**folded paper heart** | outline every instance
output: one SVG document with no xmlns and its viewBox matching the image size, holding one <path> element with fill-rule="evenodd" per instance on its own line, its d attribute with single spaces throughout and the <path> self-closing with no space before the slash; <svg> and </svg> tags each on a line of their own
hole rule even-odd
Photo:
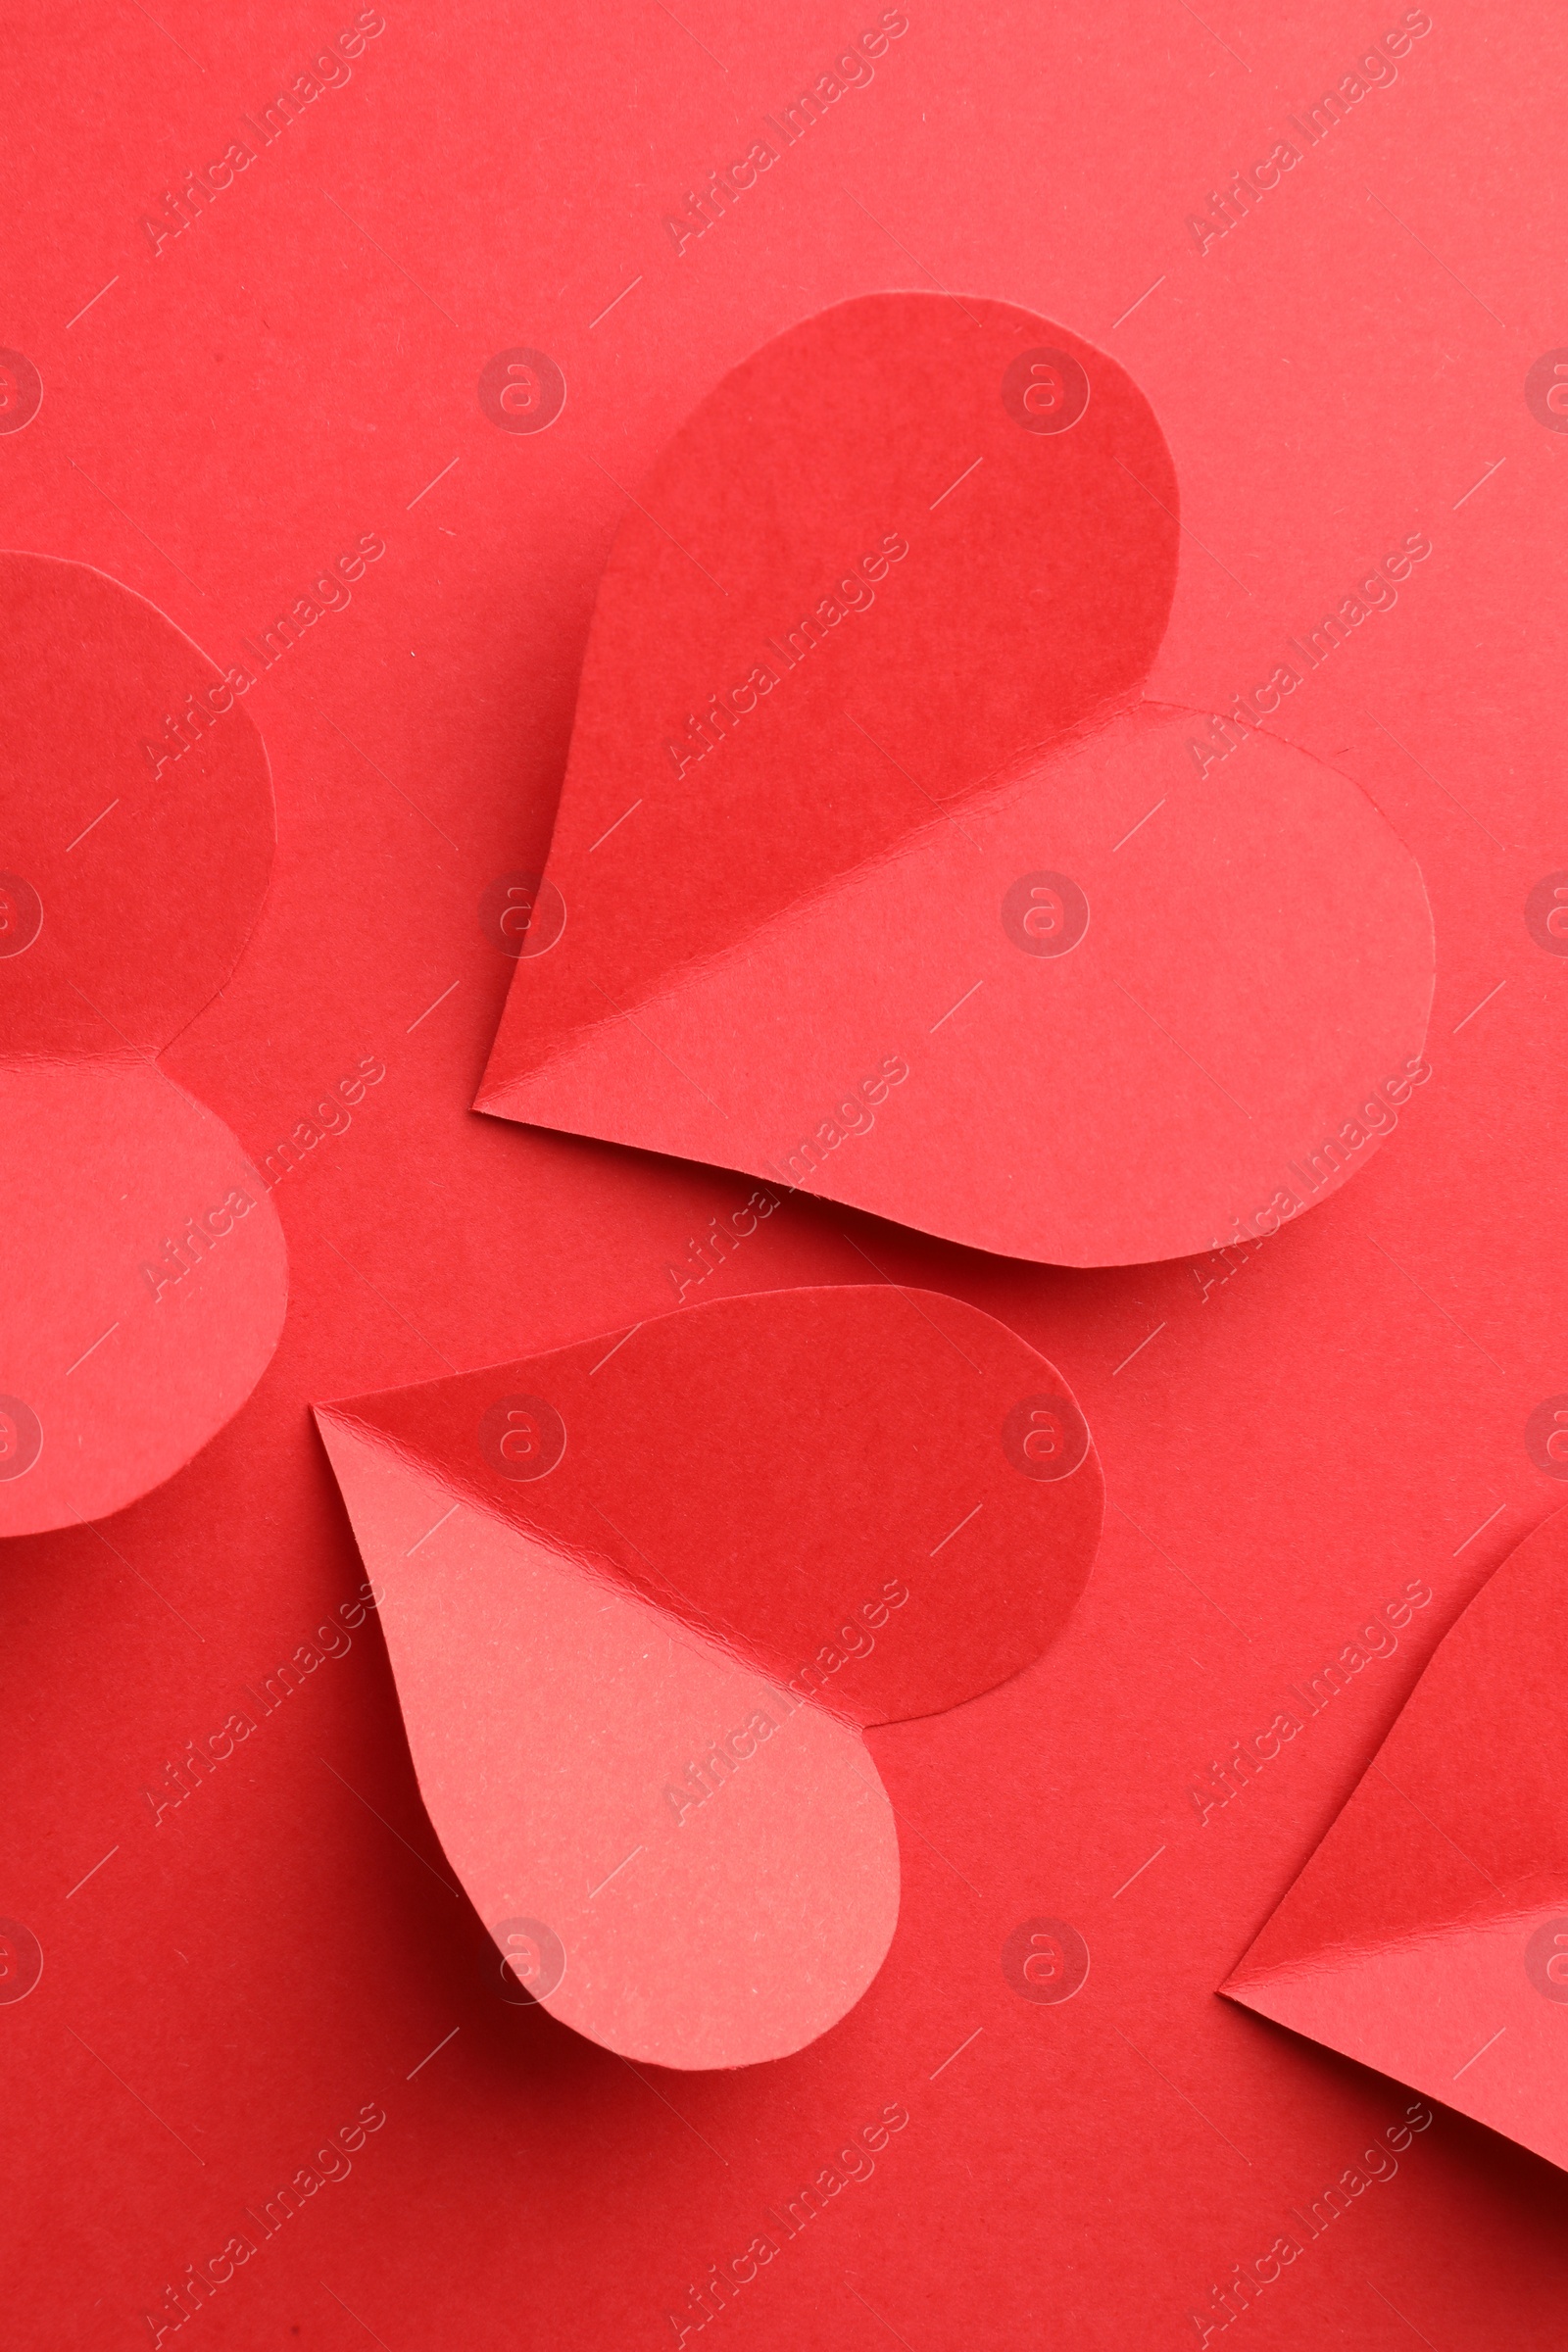
<svg viewBox="0 0 1568 2352">
<path fill-rule="evenodd" d="M 1170 613 L 1178 541 L 1175 470 L 1152 410 L 1120 367 L 1064 329 L 1001 301 L 891 293 L 848 302 L 779 336 L 719 384 L 669 443 L 627 508 L 599 592 L 546 874 L 502 876 L 486 927 L 516 964 L 477 1107 L 493 1114 L 736 1167 L 997 1252 L 1080 1265 L 1157 1259 L 1274 1230 L 1364 1165 L 1419 1073 L 1433 980 L 1432 923 L 1419 870 L 1357 786 L 1257 728 L 1298 676 L 1289 664 L 1231 721 L 1138 701 Z"/>
<path fill-rule="evenodd" d="M 0 762 L 0 1107 L 7 1140 L 0 1178 L 0 1534 L 29 1533 L 99 1517 L 128 1504 L 182 1466 L 242 1405 L 272 1355 L 288 1286 L 282 1232 L 264 1185 L 226 1127 L 160 1071 L 155 1057 L 218 992 L 241 952 L 266 886 L 273 839 L 267 759 L 232 673 L 221 673 L 151 605 L 85 565 L 9 553 L 0 557 L 0 692 L 7 713 Z"/>
<path fill-rule="evenodd" d="M 1405 2082 L 1568 2169 L 1568 1787 L 1562 1768 L 1563 1692 L 1568 1686 L 1568 1512 L 1559 1512 L 1524 1541 L 1497 1570 L 1441 1643 L 1360 1785 L 1221 1991 L 1230 1999 Z"/>
<path fill-rule="evenodd" d="M 377 1596 L 421 1792 L 438 1838 L 497 1943 L 536 1998 L 578 2032 L 629 2057 L 680 2068 L 731 2067 L 788 2054 L 827 2030 L 858 2000 L 879 1968 L 896 1926 L 900 1870 L 892 1811 L 861 1730 L 942 1711 L 990 1690 L 1035 1660 L 1059 1631 L 1089 1573 L 1103 1510 L 1102 1474 L 1081 1410 L 1050 1362 L 988 1315 L 946 1297 L 886 1287 L 790 1291 L 715 1301 L 527 1361 L 317 1408 L 318 1423 Z"/>
</svg>

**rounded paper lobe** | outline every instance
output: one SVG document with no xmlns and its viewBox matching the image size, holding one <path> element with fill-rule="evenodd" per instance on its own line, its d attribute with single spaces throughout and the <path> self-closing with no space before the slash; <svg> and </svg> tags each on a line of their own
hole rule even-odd
<svg viewBox="0 0 1568 2352">
<path fill-rule="evenodd" d="M 32 555 L 0 554 L 0 695 L 8 715 L 0 752 L 0 1116 L 13 1145 L 0 1171 L 0 1534 L 32 1533 L 121 1509 L 175 1471 L 238 1410 L 272 1353 L 287 1298 L 283 1236 L 263 1183 L 223 1125 L 162 1076 L 150 1058 L 203 1008 L 232 970 L 264 894 L 273 840 L 267 757 L 240 699 L 253 681 L 241 666 L 222 673 L 152 605 L 88 566 Z"/>
<path fill-rule="evenodd" d="M 1083 1266 L 1158 1260 L 1263 1238 L 1338 1190 L 1418 1107 L 1434 969 L 1432 919 L 1419 868 L 1360 788 L 1298 750 L 1266 736 L 1200 766 L 1210 723 L 1198 713 L 1146 704 L 1102 728 L 1015 762 L 964 808 L 959 857 L 950 823 L 935 820 L 900 849 L 777 919 L 622 1022 L 607 1022 L 511 1093 L 514 1115 L 680 1155 L 727 1163 L 965 1244 L 1019 1257 Z"/>
<path fill-rule="evenodd" d="M 1100 1537 L 1104 1482 L 1085 1417 L 1058 1370 L 997 1319 L 947 1296 L 881 1285 L 784 1291 L 713 1300 L 648 1321 L 617 1347 L 612 1335 L 537 1359 L 356 1401 L 338 1410 L 431 1469 L 466 1500 L 632 1592 L 803 1699 L 861 1726 L 925 1716 L 978 1696 L 1034 1662 L 1060 1631 L 1086 1581 Z"/>
<path fill-rule="evenodd" d="M 560 1975 L 544 1942 L 536 1998 L 576 2031 L 635 2060 L 687 2069 L 731 2068 L 790 2054 L 838 2023 L 876 1976 L 897 1925 L 900 1866 L 895 1822 L 872 1759 L 852 1728 L 765 1683 L 629 1595 L 615 1598 L 541 1547 L 487 1523 L 454 1524 L 442 1565 L 463 1561 L 458 1575 L 428 1575 L 388 1595 L 382 1614 L 422 1790 L 449 1855 L 486 1922 L 526 1914 L 543 1921 L 561 1951 Z M 451 1660 L 466 1660 L 460 1710 Z"/>
<path fill-rule="evenodd" d="M 860 1997 L 881 1964 L 896 1926 L 900 1868 L 892 1808 L 857 1731 L 782 1690 L 710 1640 L 557 1548 L 474 1507 L 453 1508 L 450 1489 L 406 1454 L 326 1408 L 319 1420 L 379 1603 L 421 1795 L 448 1857 L 524 1991 L 584 2035 L 636 2061 L 688 2069 L 730 2068 L 787 2055 L 830 2029 Z"/>
<path fill-rule="evenodd" d="M 1386 1142 L 1432 1073 L 1422 1054 L 1432 994 L 1432 918 L 1420 870 L 1359 787 L 1287 744 L 1256 735 L 1240 760 L 1196 771 L 1201 716 L 1150 704 L 1067 746 L 1018 762 L 964 812 L 964 858 L 940 824 L 793 911 L 621 1023 L 606 1023 L 510 1096 L 519 1116 L 698 1159 L 716 1159 L 980 1249 L 1065 1265 L 1130 1265 L 1266 1237 L 1337 1190 Z"/>
<path fill-rule="evenodd" d="M 812 1191 L 998 1253 L 1084 1266 L 1159 1260 L 1265 1238 L 1341 1188 L 1419 1105 L 1435 967 L 1432 916 L 1419 867 L 1360 788 L 1300 751 L 1265 736 L 1199 771 L 1208 724 L 1199 714 L 1148 704 L 1076 743 L 1018 763 L 964 812 L 968 854 L 958 861 L 944 826 L 753 943 L 747 958 L 643 1019 L 650 1035 L 699 1086 L 717 1090 L 717 1065 L 697 1037 L 746 988 L 758 1004 L 756 1073 L 723 1097 L 752 1167 L 763 1164 L 762 1137 L 792 1139 L 770 1156 Z M 832 1071 L 871 1069 L 893 1044 L 909 1071 L 872 1130 L 826 1149 L 791 1106 L 831 1100 Z M 921 916 L 940 904 L 937 932 Z"/>
<path fill-rule="evenodd" d="M 231 1418 L 255 1387 L 275 1347 L 288 1296 L 283 1233 L 263 1182 L 226 1127 L 145 1061 L 0 1063 L 0 1121 L 16 1146 L 0 1163 L 0 1535 L 27 1534 L 98 1518 L 125 1506 L 175 1472 Z"/>
<path fill-rule="evenodd" d="M 267 755 L 244 703 L 251 675 L 241 664 L 224 673 L 146 600 L 84 564 L 29 555 L 0 553 L 0 699 L 8 716 L 0 743 L 0 1054 L 159 1051 L 213 998 L 235 964 L 265 893 L 274 837 Z"/>
</svg>

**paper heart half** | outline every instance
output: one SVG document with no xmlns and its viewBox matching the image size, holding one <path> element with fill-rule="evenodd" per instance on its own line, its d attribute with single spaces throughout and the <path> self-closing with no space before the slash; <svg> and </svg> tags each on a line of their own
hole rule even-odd
<svg viewBox="0 0 1568 2352">
<path fill-rule="evenodd" d="M 621 521 L 595 608 L 558 819 L 545 877 L 512 876 L 496 935 L 517 963 L 477 1106 L 493 1114 L 729 1165 L 996 1251 L 1071 1264 L 1141 1262 L 1273 1230 L 1364 1165 L 1419 1071 L 1432 985 L 1432 924 L 1419 870 L 1357 787 L 1278 739 L 1136 698 L 1164 632 L 1177 571 L 1177 484 L 1158 423 L 1126 372 L 1066 329 L 1000 301 L 891 293 L 849 302 L 780 335 L 721 382 L 667 444 Z"/>
<path fill-rule="evenodd" d="M 1440 1644 L 1362 1782 L 1221 1991 L 1229 1998 L 1407 2083 L 1568 2168 L 1568 1772 L 1564 1768 L 1564 1693 L 1568 1689 L 1568 1512 L 1559 1512 L 1523 1542 L 1496 1571 Z"/>
<path fill-rule="evenodd" d="M 1036 1659 L 1060 1628 L 1086 1579 L 1099 1537 L 1103 1486 L 1086 1423 L 1058 1372 L 1001 1323 L 954 1298 L 885 1287 L 787 1291 L 692 1306 L 614 1336 L 502 1367 L 316 1409 L 377 1597 L 422 1796 L 446 1851 L 501 1949 L 545 2006 L 584 2034 L 628 2056 L 682 2068 L 731 2067 L 788 2054 L 825 2031 L 857 2001 L 879 1968 L 897 1921 L 899 1876 L 894 1818 L 860 1728 L 938 1712 L 991 1689 Z"/>
<path fill-rule="evenodd" d="M 117 1511 L 179 1469 L 242 1405 L 272 1354 L 287 1299 L 283 1233 L 265 1186 L 226 1127 L 159 1070 L 155 1056 L 214 997 L 239 956 L 266 886 L 272 846 L 271 795 L 265 751 L 235 685 L 153 606 L 85 564 L 6 553 L 0 568 L 0 1535 L 37 1532 Z"/>
</svg>

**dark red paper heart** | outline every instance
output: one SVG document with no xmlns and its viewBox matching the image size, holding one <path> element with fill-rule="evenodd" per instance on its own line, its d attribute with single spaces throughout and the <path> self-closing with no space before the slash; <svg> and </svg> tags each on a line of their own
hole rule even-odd
<svg viewBox="0 0 1568 2352">
<path fill-rule="evenodd" d="M 556 831 L 542 888 L 513 877 L 514 978 L 477 1106 L 499 1115 L 734 1166 L 997 1251 L 1080 1264 L 1154 1259 L 1275 1229 L 1366 1163 L 1419 1070 L 1432 979 L 1431 920 L 1417 868 L 1357 787 L 1242 720 L 1217 734 L 1210 715 L 1137 704 L 1172 603 L 1178 546 L 1174 469 L 1150 407 L 1119 366 L 1063 328 L 999 301 L 901 293 L 860 298 L 789 330 L 728 376 L 672 438 L 628 507 L 600 588 Z"/>
<path fill-rule="evenodd" d="M 858 1727 L 932 1713 L 982 1693 L 1034 1660 L 1059 1630 L 1089 1572 L 1103 1509 L 1102 1476 L 1082 1414 L 1056 1370 L 994 1319 L 948 1298 L 885 1288 L 783 1292 L 717 1301 L 554 1354 L 317 1410 L 380 1604 L 421 1791 L 448 1853 L 486 1921 L 542 1920 L 564 1956 L 564 1981 L 540 1995 L 567 2022 L 627 2054 L 678 2066 L 737 2065 L 798 2047 L 844 2014 L 881 1963 L 897 1911 L 897 1852 L 890 1812 Z"/>
</svg>

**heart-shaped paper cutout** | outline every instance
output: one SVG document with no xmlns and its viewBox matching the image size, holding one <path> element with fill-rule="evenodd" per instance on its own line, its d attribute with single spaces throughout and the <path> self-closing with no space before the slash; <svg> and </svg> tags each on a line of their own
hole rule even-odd
<svg viewBox="0 0 1568 2352">
<path fill-rule="evenodd" d="M 1419 1070 L 1433 977 L 1430 911 L 1415 864 L 1356 786 L 1254 728 L 1136 702 L 1168 617 L 1176 564 L 1176 482 L 1157 422 L 1123 370 L 1066 330 L 1002 302 L 901 293 L 847 303 L 779 337 L 724 380 L 667 445 L 620 525 L 595 609 L 555 838 L 543 883 L 514 888 L 514 977 L 477 1106 L 495 1114 L 731 1165 L 997 1251 L 1073 1264 L 1141 1262 L 1273 1230 L 1365 1164 Z"/>
<path fill-rule="evenodd" d="M 377 1594 L 421 1793 L 443 1846 L 501 1948 L 530 1951 L 524 1979 L 559 2018 L 623 2055 L 685 2068 L 731 2067 L 787 2054 L 825 2031 L 857 2001 L 882 1961 L 897 1918 L 898 1855 L 890 1808 L 858 1727 L 934 1713 L 986 1691 L 1035 1659 L 1059 1630 L 1087 1577 L 1102 1521 L 1102 1478 L 1081 1411 L 1053 1366 L 990 1316 L 945 1297 L 885 1287 L 784 1292 L 713 1301 L 552 1355 L 317 1409 L 320 1427 Z"/>
<path fill-rule="evenodd" d="M 1568 1783 L 1563 1767 L 1564 1690 L 1568 1688 L 1568 1512 L 1559 1512 L 1524 1541 L 1488 1582 L 1441 1643 L 1368 1771 L 1318 1848 L 1222 1989 L 1228 1997 L 1456 2108 L 1568 2168 Z M 1302 1694 L 1301 1714 L 1331 1702 L 1336 1667 Z M 1395 1640 L 1403 1603 L 1395 1603 L 1363 1641 Z"/>
<path fill-rule="evenodd" d="M 266 753 L 239 697 L 251 683 L 243 671 L 220 672 L 153 606 L 85 565 L 9 553 L 0 557 L 0 692 L 9 719 L 0 750 L 0 1115 L 10 1142 L 0 1173 L 0 1535 L 38 1532 L 121 1509 L 181 1467 L 240 1407 L 271 1356 L 286 1305 L 286 1251 L 268 1189 L 225 1126 L 159 1071 L 153 1057 L 204 1007 L 235 965 L 265 889 L 273 836 Z"/>
</svg>

